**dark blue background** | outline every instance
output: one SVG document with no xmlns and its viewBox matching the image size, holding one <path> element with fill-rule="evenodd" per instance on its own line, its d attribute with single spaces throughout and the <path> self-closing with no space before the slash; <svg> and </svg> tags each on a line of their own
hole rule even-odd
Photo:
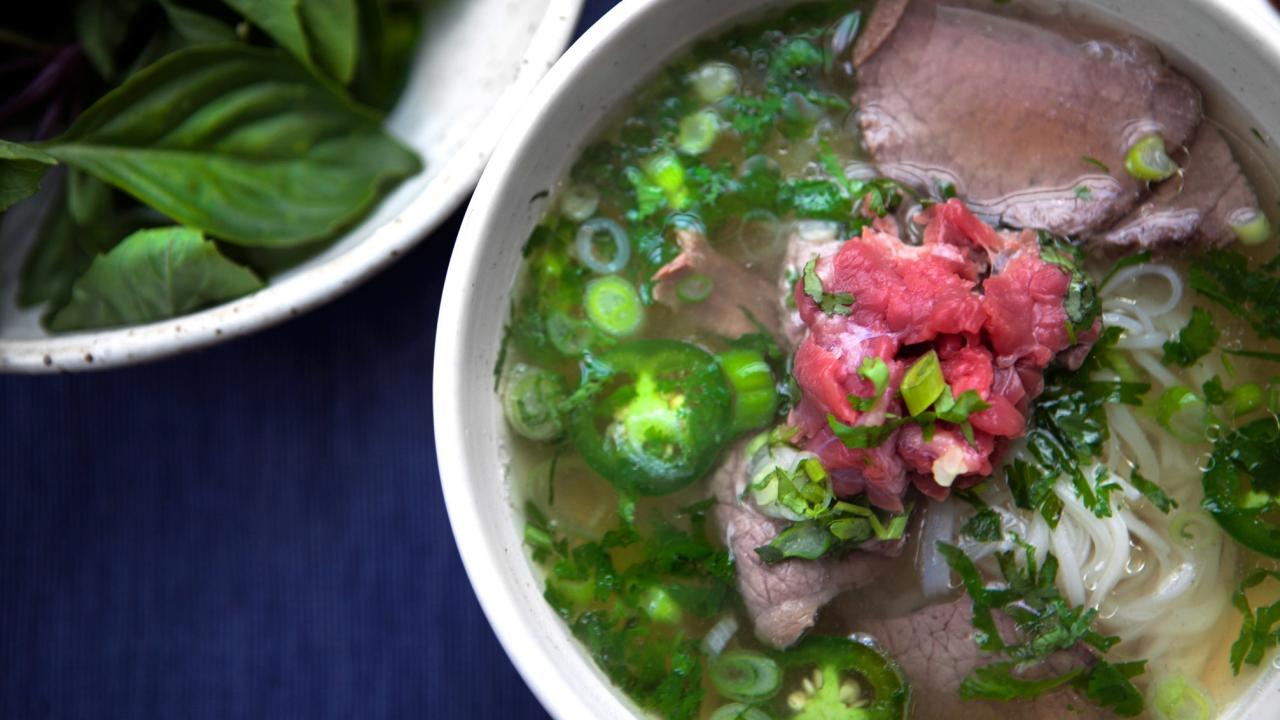
<svg viewBox="0 0 1280 720">
<path fill-rule="evenodd" d="M 46 718 L 541 718 L 546 716 L 506 658 L 477 605 L 455 550 L 441 496 L 431 422 L 431 362 L 440 291 L 461 211 L 397 265 L 337 302 L 282 327 L 205 352 L 139 368 L 84 376 L 0 379 L 0 719 L 19 720 Z M 598 19 L 616 0 L 588 0 L 579 31 Z"/>
</svg>

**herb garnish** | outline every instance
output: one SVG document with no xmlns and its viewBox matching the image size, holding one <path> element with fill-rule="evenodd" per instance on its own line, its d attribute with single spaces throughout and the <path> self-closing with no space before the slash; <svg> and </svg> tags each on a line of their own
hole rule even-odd
<svg viewBox="0 0 1280 720">
<path fill-rule="evenodd" d="M 1166 364 L 1173 364 L 1186 369 L 1208 354 L 1218 342 L 1220 334 L 1209 313 L 1199 307 L 1195 307 L 1186 326 L 1179 331 L 1176 337 L 1164 343 L 1162 361 Z"/>
<path fill-rule="evenodd" d="M 866 397 L 850 396 L 849 401 L 854 408 L 861 412 L 871 411 L 880 400 L 889 382 L 889 368 L 883 359 L 877 356 L 866 356 L 858 368 L 857 375 L 873 383 L 873 391 L 871 395 Z"/>
<path fill-rule="evenodd" d="M 1280 581 L 1280 573 L 1266 570 L 1254 570 L 1246 576 L 1233 594 L 1233 604 L 1243 615 L 1243 623 L 1237 639 L 1230 649 L 1230 661 L 1233 673 L 1238 675 L 1244 663 L 1255 666 L 1259 665 L 1270 650 L 1280 644 L 1280 601 L 1252 610 L 1246 592 L 1269 579 Z"/>
<path fill-rule="evenodd" d="M 1131 484 L 1140 492 L 1158 509 L 1165 514 L 1178 507 L 1177 501 L 1169 497 L 1158 484 L 1142 475 L 1137 467 L 1134 467 L 1131 473 L 1130 480 Z"/>
<path fill-rule="evenodd" d="M 1119 487 L 1106 481 L 1103 469 L 1091 480 L 1084 474 L 1080 464 L 1100 457 L 1110 433 L 1106 415 L 1106 405 L 1113 402 L 1140 407 L 1144 395 L 1151 389 L 1149 384 L 1119 380 L 1101 381 L 1090 379 L 1101 368 L 1123 331 L 1112 326 L 1106 329 L 1079 370 L 1074 372 L 1052 366 L 1045 375 L 1045 388 L 1033 410 L 1027 446 L 1033 462 L 1020 459 L 1006 465 L 1004 473 L 1017 507 L 1040 512 L 1052 528 L 1056 526 L 1062 510 L 1061 500 L 1052 492 L 1059 478 L 1068 477 L 1084 504 L 1099 517 L 1111 516 L 1110 494 Z"/>
<path fill-rule="evenodd" d="M 990 407 L 975 390 L 968 390 L 956 398 L 952 393 L 948 385 L 942 394 L 933 404 L 933 409 L 913 416 L 903 417 L 892 414 L 886 414 L 884 422 L 876 425 L 847 425 L 841 422 L 833 415 L 828 415 L 828 425 L 836 436 L 847 448 L 864 449 L 878 447 L 899 428 L 909 424 L 917 424 L 922 427 L 926 441 L 930 440 L 937 422 L 945 422 L 957 425 L 968 442 L 972 445 L 975 439 L 969 417 L 972 413 L 984 411 Z"/>
<path fill-rule="evenodd" d="M 713 503 L 711 499 L 683 509 L 688 530 L 658 520 L 651 535 L 642 539 L 634 526 L 636 509 L 633 501 L 622 501 L 619 526 L 605 533 L 600 541 L 571 545 L 567 539 L 558 536 L 544 514 L 531 502 L 526 505 L 525 541 L 537 562 L 550 565 L 544 596 L 615 684 L 642 705 L 664 717 L 682 720 L 696 718 L 703 698 L 702 678 L 705 661 L 696 641 L 684 633 L 678 625 L 685 613 L 707 619 L 721 612 L 731 594 L 734 577 L 733 564 L 725 551 L 714 548 L 706 538 L 706 513 Z M 625 565 L 617 560 L 614 553 L 628 557 Z"/>
<path fill-rule="evenodd" d="M 1189 271 L 1189 283 L 1192 288 L 1246 321 L 1262 339 L 1280 339 L 1280 255 L 1257 268 L 1251 268 L 1249 259 L 1235 251 L 1216 250 L 1205 254 L 1192 264 Z"/>
<path fill-rule="evenodd" d="M 960 695 L 963 699 L 1009 700 L 1034 698 L 1069 684 L 1081 691 L 1093 702 L 1127 718 L 1142 713 L 1143 698 L 1131 681 L 1145 668 L 1145 661 L 1113 664 L 1100 657 L 1091 664 L 1077 667 L 1060 674 L 1037 677 L 1027 675 L 1029 670 L 1039 670 L 1054 654 L 1084 645 L 1103 655 L 1119 642 L 1119 637 L 1102 635 L 1091 628 L 1098 610 L 1072 608 L 1054 586 L 1059 563 L 1051 552 L 1041 566 L 1036 563 L 1034 548 L 1020 541 L 1022 564 L 1015 550 L 998 552 L 997 559 L 1005 584 L 987 587 L 973 561 L 957 547 L 939 541 L 937 548 L 953 571 L 959 575 L 973 603 L 974 640 L 982 651 L 1001 654 L 1008 658 L 979 667 L 961 682 Z M 1001 635 L 994 616 L 997 611 L 1015 622 L 1017 641 L 1009 642 Z"/>
<path fill-rule="evenodd" d="M 846 292 L 834 293 L 826 293 L 823 288 L 822 282 L 816 273 L 816 257 L 805 265 L 803 271 L 803 290 L 820 308 L 825 314 L 846 316 L 852 313 L 852 306 L 855 301 L 854 295 Z"/>
<path fill-rule="evenodd" d="M 1082 156 L 1081 158 L 1082 162 L 1092 165 L 1099 168 L 1105 173 L 1110 174 L 1110 168 L 1103 162 L 1091 156 Z"/>
<path fill-rule="evenodd" d="M 1046 262 L 1062 268 L 1071 278 L 1067 293 L 1063 301 L 1064 309 L 1068 317 L 1068 329 L 1073 345 L 1079 335 L 1092 329 L 1095 322 L 1101 314 L 1101 304 L 1097 296 L 1097 287 L 1087 272 L 1083 270 L 1084 258 L 1080 248 L 1071 244 L 1066 240 L 1042 231 L 1038 234 L 1041 250 L 1041 258 Z"/>
</svg>

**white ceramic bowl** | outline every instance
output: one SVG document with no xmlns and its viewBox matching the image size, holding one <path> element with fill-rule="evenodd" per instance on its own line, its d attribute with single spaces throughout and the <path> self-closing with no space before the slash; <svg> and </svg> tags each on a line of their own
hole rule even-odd
<svg viewBox="0 0 1280 720">
<path fill-rule="evenodd" d="M 641 714 L 627 698 L 613 688 L 542 598 L 542 582 L 531 566 L 521 542 L 522 524 L 505 464 L 507 433 L 493 389 L 493 371 L 525 240 L 546 209 L 546 195 L 610 114 L 652 74 L 696 39 L 763 9 L 790 4 L 785 0 L 625 0 L 574 45 L 545 78 L 508 131 L 482 177 L 461 230 L 448 273 L 438 327 L 434 377 L 435 434 L 444 494 L 457 543 L 473 587 L 502 644 L 536 695 L 553 715 L 564 720 L 631 718 Z M 1280 20 L 1259 0 L 1053 0 L 1042 4 L 1130 30 L 1156 40 L 1179 67 L 1202 83 L 1214 114 L 1247 133 L 1250 125 L 1280 143 Z M 1225 712 L 1224 718 L 1271 718 L 1280 699 L 1280 679 L 1273 675 Z"/>
<path fill-rule="evenodd" d="M 387 122 L 390 131 L 416 150 L 425 162 L 425 171 L 400 185 L 362 222 L 320 254 L 274 278 L 265 290 L 209 310 L 166 321 L 119 329 L 48 336 L 39 325 L 40 308 L 20 311 L 15 304 L 17 277 L 35 232 L 27 232 L 26 242 L 0 246 L 0 372 L 57 372 L 99 369 L 151 360 L 251 333 L 304 312 L 349 290 L 401 255 L 443 221 L 470 192 L 500 136 L 537 83 L 569 44 L 584 0 L 453 0 L 431 3 L 423 24 L 423 35 L 405 89 Z M 4 216 L 4 223 L 31 230 L 37 225 L 30 208 L 18 207 Z"/>
</svg>

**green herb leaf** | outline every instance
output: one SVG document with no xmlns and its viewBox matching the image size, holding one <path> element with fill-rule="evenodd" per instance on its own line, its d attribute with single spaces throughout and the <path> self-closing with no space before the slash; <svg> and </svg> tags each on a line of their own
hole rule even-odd
<svg viewBox="0 0 1280 720">
<path fill-rule="evenodd" d="M 804 267 L 803 274 L 804 291 L 820 308 L 825 314 L 846 316 L 852 313 L 852 305 L 856 300 L 851 294 L 843 292 L 839 293 L 826 293 L 823 289 L 821 280 L 816 273 L 816 266 L 817 259 L 811 259 Z"/>
<path fill-rule="evenodd" d="M 961 534 L 979 542 L 997 542 L 1003 539 L 1003 530 L 1001 516 L 995 510 L 988 508 L 983 508 L 970 518 L 961 529 Z"/>
<path fill-rule="evenodd" d="M 1039 238 L 1041 247 L 1041 258 L 1048 263 L 1059 266 L 1072 278 L 1063 304 L 1070 323 L 1071 337 L 1091 329 L 1095 321 L 1101 314 L 1101 303 L 1097 296 L 1097 288 L 1092 279 L 1083 268 L 1083 257 L 1079 248 L 1060 238 L 1041 231 Z"/>
<path fill-rule="evenodd" d="M 356 0 L 304 0 L 297 5 L 306 33 L 311 56 L 316 64 L 329 76 L 345 86 L 350 83 L 354 75 L 358 55 L 359 27 Z"/>
<path fill-rule="evenodd" d="M 865 449 L 878 447 L 900 427 L 905 424 L 912 422 L 912 419 L 888 416 L 883 423 L 876 425 L 861 425 L 849 426 L 841 422 L 833 415 L 828 414 L 828 425 L 839 440 L 847 447 L 857 449 Z"/>
<path fill-rule="evenodd" d="M 1071 608 L 1056 589 L 1057 560 L 1050 552 L 1042 565 L 1036 565 L 1034 548 L 1020 541 L 1021 556 L 1012 551 L 997 553 L 997 563 L 1004 578 L 1004 586 L 986 586 L 974 562 L 958 548 L 940 541 L 936 547 L 953 571 L 959 575 L 972 601 L 976 644 L 986 652 L 1003 654 L 1008 660 L 998 660 L 974 670 L 962 683 L 960 694 L 965 699 L 1013 700 L 1035 698 L 1070 683 L 1083 690 L 1091 701 L 1126 717 L 1141 713 L 1144 701 L 1130 680 L 1142 672 L 1146 661 L 1113 665 L 1099 658 L 1090 668 L 1081 667 L 1064 673 L 1033 679 L 1026 676 L 1027 672 L 1041 667 L 1056 654 L 1085 644 L 1104 654 L 1119 641 L 1119 637 L 1101 635 L 1092 629 L 1098 611 Z M 998 633 L 992 613 L 999 612 L 1015 621 L 1018 642 L 1008 645 Z"/>
<path fill-rule="evenodd" d="M 1205 254 L 1191 264 L 1188 275 L 1189 285 L 1203 296 L 1207 297 L 1249 323 L 1263 339 L 1280 338 L 1280 256 L 1258 267 L 1239 252 L 1215 250 Z"/>
<path fill-rule="evenodd" d="M 187 7 L 174 0 L 158 0 L 168 19 L 170 24 L 182 39 L 193 45 L 237 42 L 238 38 L 234 28 L 217 18 Z"/>
<path fill-rule="evenodd" d="M 884 360 L 876 356 L 866 356 L 860 366 L 857 372 L 859 376 L 867 380 L 873 384 L 873 393 L 867 397 L 850 396 L 850 402 L 853 407 L 861 412 L 870 411 L 880 400 L 888 384 L 889 378 L 889 369 Z"/>
<path fill-rule="evenodd" d="M 1155 506 L 1163 513 L 1167 514 L 1170 510 L 1178 508 L 1178 503 L 1167 495 L 1159 485 L 1143 476 L 1135 466 L 1131 474 L 1130 482 Z"/>
<path fill-rule="evenodd" d="M 1243 615 L 1243 623 L 1238 637 L 1230 649 L 1230 661 L 1233 673 L 1238 675 L 1244 663 L 1256 666 L 1260 664 L 1270 650 L 1280 644 L 1280 628 L 1275 627 L 1280 621 L 1280 601 L 1267 606 L 1259 607 L 1256 612 L 1252 609 L 1247 596 L 1247 591 L 1260 585 L 1268 579 L 1280 581 L 1280 573 L 1263 570 L 1255 570 L 1247 575 L 1233 594 L 1233 604 Z"/>
<path fill-rule="evenodd" d="M 774 564 L 788 558 L 796 558 L 815 560 L 827 553 L 836 539 L 823 525 L 815 521 L 806 521 L 793 524 L 781 532 L 767 544 L 754 550 L 766 564 Z M 870 529 L 868 525 L 866 536 L 870 538 Z"/>
<path fill-rule="evenodd" d="M 135 232 L 107 254 L 96 259 L 85 274 L 74 285 L 68 304 L 50 319 L 50 328 L 58 332 L 145 323 L 181 315 L 244 295 L 261 288 L 264 284 L 249 271 L 230 262 L 219 253 L 214 243 L 204 239 L 198 231 L 185 228 L 163 228 Z"/>
<path fill-rule="evenodd" d="M 1095 166 L 1105 173 L 1110 174 L 1110 168 L 1103 162 L 1091 156 L 1082 156 L 1081 158 L 1082 162 Z"/>
<path fill-rule="evenodd" d="M 1190 366 L 1209 353 L 1219 340 L 1220 334 L 1210 315 L 1200 307 L 1194 307 L 1188 325 L 1181 329 L 1176 337 L 1163 345 L 1163 362 L 1185 368 Z"/>
<path fill-rule="evenodd" d="M 134 76 L 86 111 L 66 134 L 42 148 L 52 156 L 128 192 L 165 215 L 224 240 L 257 246 L 286 247 L 326 238 L 353 222 L 373 203 L 385 185 L 417 172 L 421 166 L 414 154 L 384 133 L 376 117 L 348 101 L 278 52 L 238 46 L 191 47 L 168 56 Z"/>
<path fill-rule="evenodd" d="M 962 681 L 959 692 L 961 698 L 967 700 L 988 700 L 1005 701 L 1033 699 L 1057 689 L 1073 681 L 1082 673 L 1084 669 L 1076 669 L 1063 674 L 1035 680 L 1020 678 L 1017 673 L 1017 663 L 1009 661 L 1001 661 L 978 667 Z"/>
<path fill-rule="evenodd" d="M 117 74 L 116 53 L 128 34 L 130 22 L 142 5 L 141 0 L 78 0 L 74 12 L 74 24 L 78 40 L 96 71 L 105 79 L 114 80 Z"/>
<path fill-rule="evenodd" d="M 1105 289 L 1118 272 L 1126 268 L 1144 264 L 1150 262 L 1152 255 L 1151 251 L 1144 251 L 1124 258 L 1115 263 L 1097 286 Z"/>
<path fill-rule="evenodd" d="M 46 172 L 57 163 L 56 159 L 45 152 L 16 143 L 0 140 L 0 212 L 4 212 L 17 203 L 35 194 L 40 189 L 40 182 Z"/>
</svg>

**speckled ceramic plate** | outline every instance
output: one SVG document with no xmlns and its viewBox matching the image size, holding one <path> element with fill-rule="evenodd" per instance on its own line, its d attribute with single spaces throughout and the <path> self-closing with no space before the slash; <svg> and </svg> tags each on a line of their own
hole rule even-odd
<svg viewBox="0 0 1280 720">
<path fill-rule="evenodd" d="M 40 309 L 19 309 L 15 302 L 17 279 L 37 222 L 29 208 L 17 207 L 3 217 L 26 241 L 0 246 L 0 372 L 52 372 L 81 371 L 143 362 L 242 336 L 297 315 L 335 297 L 371 276 L 433 230 L 470 193 L 495 144 L 531 91 L 569 43 L 583 0 L 449 0 L 433 3 L 424 24 L 424 35 L 406 89 L 388 122 L 391 131 L 418 151 L 426 163 L 426 171 L 399 186 L 367 219 L 319 255 L 275 278 L 265 290 L 216 308 L 164 322 L 120 329 L 50 336 L 39 326 Z"/>
</svg>

